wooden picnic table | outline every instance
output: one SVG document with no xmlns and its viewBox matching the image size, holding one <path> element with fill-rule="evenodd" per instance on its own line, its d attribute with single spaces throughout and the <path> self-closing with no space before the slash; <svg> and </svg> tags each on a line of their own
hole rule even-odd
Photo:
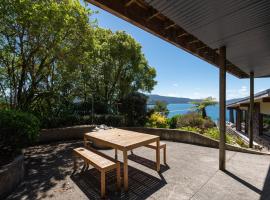
<svg viewBox="0 0 270 200">
<path fill-rule="evenodd" d="M 137 132 L 120 129 L 110 129 L 106 130 L 100 130 L 96 132 L 90 132 L 85 134 L 84 136 L 84 140 L 85 146 L 88 139 L 89 140 L 90 140 L 109 147 L 114 148 L 116 152 L 115 152 L 117 156 L 117 150 L 119 150 L 123 152 L 123 163 L 124 183 L 124 188 L 126 192 L 128 189 L 128 158 L 127 153 L 131 150 L 151 143 L 156 142 L 157 146 L 156 153 L 156 170 L 160 172 L 160 152 L 159 148 L 160 144 L 160 140 L 159 136 L 147 134 L 139 133 Z"/>
</svg>

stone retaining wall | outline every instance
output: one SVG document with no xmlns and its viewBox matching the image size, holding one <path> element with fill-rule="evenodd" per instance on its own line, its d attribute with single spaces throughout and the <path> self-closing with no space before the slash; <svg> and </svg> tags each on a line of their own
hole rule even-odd
<svg viewBox="0 0 270 200">
<path fill-rule="evenodd" d="M 1 167 L 0 170 L 0 199 L 3 199 L 9 195 L 17 186 L 23 179 L 24 177 L 24 159 L 23 155 L 19 155 L 10 163 Z"/>
<path fill-rule="evenodd" d="M 215 148 L 219 148 L 219 141 L 212 139 L 197 133 L 193 132 L 170 129 L 156 128 L 135 127 L 123 127 L 122 129 L 140 132 L 143 133 L 151 134 L 161 136 L 159 137 L 163 140 L 169 140 L 177 142 L 181 142 L 193 144 L 210 147 Z M 268 153 L 257 151 L 251 149 L 243 148 L 235 146 L 228 144 L 226 144 L 226 149 L 231 151 L 235 151 L 239 152 L 257 154 L 265 154 L 270 155 L 269 153 Z"/>
<path fill-rule="evenodd" d="M 58 141 L 62 141 L 79 139 L 83 139 L 84 134 L 94 129 L 94 126 L 92 125 L 83 125 L 79 126 L 75 126 L 62 128 L 49 129 L 45 129 L 41 130 L 40 135 L 38 141 L 40 143 L 46 143 Z"/>
</svg>

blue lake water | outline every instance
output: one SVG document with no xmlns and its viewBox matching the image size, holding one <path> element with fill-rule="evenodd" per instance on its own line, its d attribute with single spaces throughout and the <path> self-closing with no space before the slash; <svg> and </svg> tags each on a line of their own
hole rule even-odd
<svg viewBox="0 0 270 200">
<path fill-rule="evenodd" d="M 169 118 L 175 115 L 180 114 L 185 114 L 191 111 L 193 111 L 192 108 L 195 105 L 191 104 L 168 104 L 167 107 L 169 110 L 169 114 L 168 116 Z M 206 108 L 207 116 L 211 117 L 213 121 L 217 121 L 219 118 L 219 105 L 213 105 L 215 106 L 210 106 Z M 228 109 L 225 117 L 228 118 L 229 114 Z M 229 119 L 225 119 L 227 120 Z"/>
</svg>

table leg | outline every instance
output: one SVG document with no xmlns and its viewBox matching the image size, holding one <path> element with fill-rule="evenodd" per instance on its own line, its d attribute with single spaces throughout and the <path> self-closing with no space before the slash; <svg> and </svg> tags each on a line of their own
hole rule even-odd
<svg viewBox="0 0 270 200">
<path fill-rule="evenodd" d="M 124 161 L 123 165 L 124 181 L 124 190 L 127 191 L 128 189 L 128 162 L 127 155 L 127 151 L 123 151 L 123 163 Z"/>
<path fill-rule="evenodd" d="M 87 142 L 85 135 L 84 138 L 84 146 L 87 147 L 87 144 L 86 146 Z"/>
<path fill-rule="evenodd" d="M 156 148 L 157 146 L 156 151 L 156 169 L 159 173 L 160 169 L 160 140 L 159 139 L 155 142 L 157 143 Z"/>
<path fill-rule="evenodd" d="M 106 186 L 106 182 L 105 171 L 101 171 L 101 198 L 104 198 L 105 196 L 106 187 L 105 189 Z"/>
<path fill-rule="evenodd" d="M 118 158 L 118 153 L 116 148 L 115 150 L 115 160 L 119 159 Z"/>
</svg>

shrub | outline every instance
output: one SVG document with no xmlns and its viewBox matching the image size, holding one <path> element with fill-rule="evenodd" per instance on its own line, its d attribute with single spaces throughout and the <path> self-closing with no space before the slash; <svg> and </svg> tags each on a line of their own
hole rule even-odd
<svg viewBox="0 0 270 200">
<path fill-rule="evenodd" d="M 200 128 L 187 126 L 188 127 L 183 127 L 178 129 L 184 131 L 189 131 L 199 133 L 203 132 L 202 131 Z"/>
<path fill-rule="evenodd" d="M 147 96 L 143 94 L 138 92 L 135 92 L 130 94 L 121 100 L 120 109 L 120 113 L 124 115 L 125 115 L 126 121 L 127 126 L 144 126 L 146 121 L 147 113 Z"/>
<path fill-rule="evenodd" d="M 148 120 L 147 126 L 153 127 L 156 128 L 166 128 L 168 124 L 167 125 L 167 121 L 166 117 L 158 113 L 153 113 Z"/>
<path fill-rule="evenodd" d="M 126 125 L 125 124 L 125 119 L 123 115 L 95 115 L 94 118 L 94 124 L 99 124 L 97 125 L 104 124 L 108 126 L 112 126 L 117 127 Z"/>
<path fill-rule="evenodd" d="M 180 115 L 176 115 L 172 117 L 168 120 L 169 127 L 172 129 L 178 128 L 177 127 L 178 118 L 179 118 L 182 116 Z"/>
<path fill-rule="evenodd" d="M 214 122 L 209 118 L 207 118 L 203 119 L 201 115 L 197 113 L 193 112 L 191 112 L 189 113 L 184 115 L 176 116 L 175 120 L 172 125 L 174 126 L 175 125 L 177 127 L 175 128 L 190 127 L 196 127 L 200 129 L 205 129 L 212 128 L 216 126 Z M 176 123 L 176 125 L 174 124 Z"/>
<path fill-rule="evenodd" d="M 71 126 L 79 125 L 92 124 L 92 116 L 90 115 L 81 116 L 76 114 L 70 114 L 60 117 L 56 117 L 48 119 L 45 120 L 46 123 L 43 123 L 43 128 L 55 128 Z M 108 126 L 115 126 L 113 127 L 125 126 L 125 119 L 123 115 L 94 115 L 93 118 L 93 124 L 98 124 L 96 125 L 104 124 Z"/>
<path fill-rule="evenodd" d="M 215 121 L 214 123 L 210 118 L 205 118 L 204 120 L 203 118 L 203 122 L 202 127 L 203 129 L 207 129 L 216 127 Z"/>
<path fill-rule="evenodd" d="M 195 127 L 201 128 L 203 124 L 203 120 L 201 116 L 198 113 L 192 112 L 184 115 L 182 115 L 177 120 L 177 128 L 188 127 L 186 126 Z"/>
<path fill-rule="evenodd" d="M 161 114 L 166 117 L 168 116 L 169 112 L 168 108 L 167 107 L 167 103 L 162 101 L 156 101 L 154 106 L 153 109 L 154 111 Z"/>
<path fill-rule="evenodd" d="M 37 117 L 31 114 L 13 110 L 3 110 L 1 111 L 0 112 L 0 146 L 5 149 L 6 153 L 18 153 L 21 149 L 34 142 L 37 138 L 39 134 L 40 126 L 40 122 Z"/>
<path fill-rule="evenodd" d="M 236 140 L 235 141 L 239 146 L 247 148 L 249 147 L 240 137 L 236 137 Z"/>
<path fill-rule="evenodd" d="M 204 135 L 216 140 L 219 140 L 220 138 L 220 132 L 218 128 L 208 128 L 210 129 L 206 129 L 203 134 Z M 226 134 L 226 143 L 231 144 L 235 143 L 234 142 L 234 137 L 228 134 Z"/>
</svg>

